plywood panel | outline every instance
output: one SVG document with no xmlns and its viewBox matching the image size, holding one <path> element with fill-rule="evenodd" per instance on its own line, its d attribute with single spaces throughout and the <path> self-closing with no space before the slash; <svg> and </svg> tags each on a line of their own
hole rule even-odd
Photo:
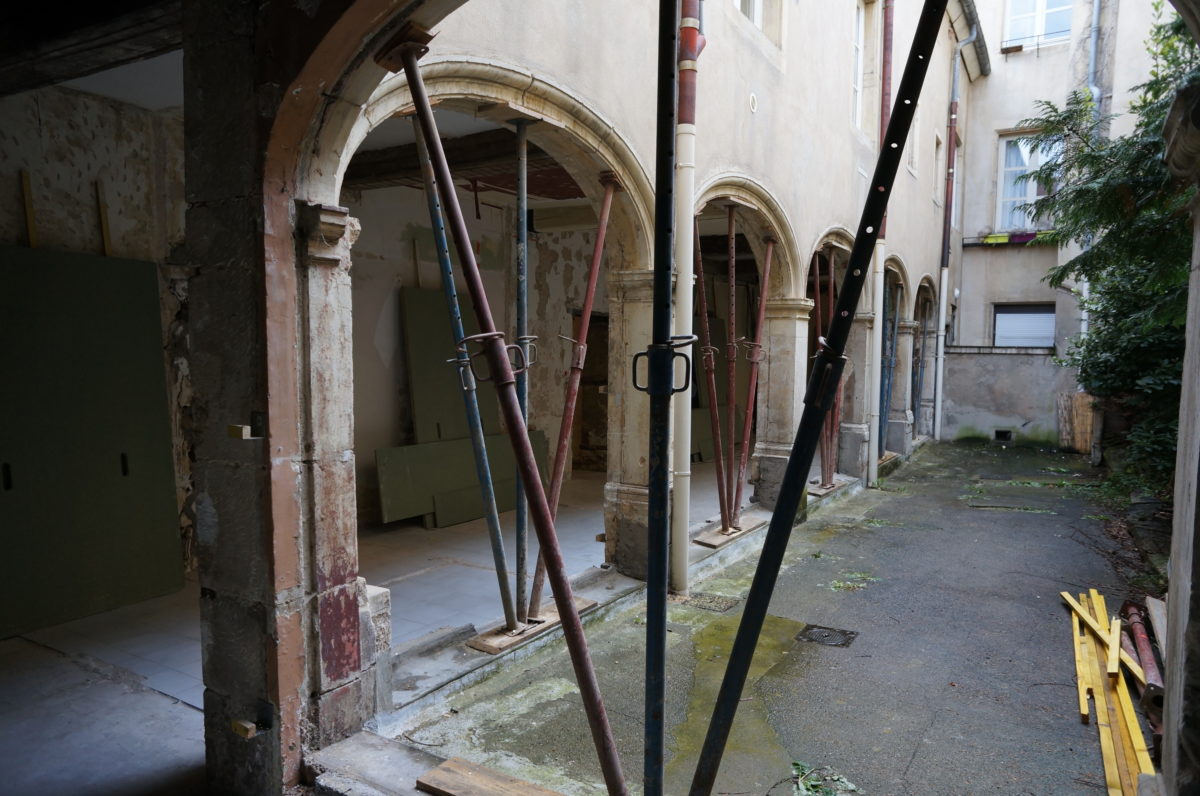
<svg viewBox="0 0 1200 796">
<path fill-rule="evenodd" d="M 0 456 L 11 472 L 11 488 L 0 487 L 0 608 L 0 638 L 170 592 L 183 585 L 155 266 L 150 263 L 17 248 L 0 248 L 0 433 Z"/>
</svg>

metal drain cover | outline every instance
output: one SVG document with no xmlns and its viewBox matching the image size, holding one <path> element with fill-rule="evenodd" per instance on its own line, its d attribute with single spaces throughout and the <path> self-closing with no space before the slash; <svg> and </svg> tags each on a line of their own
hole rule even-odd
<svg viewBox="0 0 1200 796">
<path fill-rule="evenodd" d="M 796 639 L 802 641 L 807 641 L 829 646 L 844 647 L 849 647 L 858 635 L 857 631 L 842 630 L 815 625 L 807 625 L 804 630 L 797 634 Z"/>
<path fill-rule="evenodd" d="M 678 604 L 719 613 L 723 613 L 739 604 L 740 599 L 709 593 L 693 592 L 685 596 L 671 596 L 671 601 Z"/>
</svg>

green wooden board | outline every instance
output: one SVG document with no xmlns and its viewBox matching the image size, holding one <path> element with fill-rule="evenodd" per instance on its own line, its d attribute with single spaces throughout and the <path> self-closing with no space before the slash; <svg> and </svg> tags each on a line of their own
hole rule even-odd
<svg viewBox="0 0 1200 796">
<path fill-rule="evenodd" d="M 8 469 L 11 483 L 0 487 L 0 638 L 81 617 L 176 590 L 182 586 L 182 569 L 162 346 L 156 266 L 150 263 L 0 246 L 0 378 L 0 460 Z"/>
<path fill-rule="evenodd" d="M 469 435 L 458 369 L 446 361 L 455 358 L 456 342 L 452 334 L 444 295 L 441 290 L 406 288 L 401 291 L 401 320 L 415 439 L 418 444 L 446 440 L 466 439 Z M 499 433 L 499 413 L 495 392 L 484 384 L 476 392 L 486 435 Z M 471 335 L 478 331 L 469 303 L 460 297 L 466 334 Z"/>
<path fill-rule="evenodd" d="M 473 451 L 469 438 L 434 442 L 376 450 L 376 456 L 383 522 L 390 522 L 428 514 L 437 514 L 435 524 L 440 527 L 482 517 L 483 513 Z M 485 438 L 499 510 L 506 511 L 514 507 L 516 470 L 510 442 L 505 434 L 493 434 Z M 547 475 L 547 441 L 543 434 L 535 430 L 529 435 L 543 480 Z M 456 495 L 464 498 L 460 505 L 450 506 Z M 473 491 L 473 497 L 465 497 Z"/>
</svg>

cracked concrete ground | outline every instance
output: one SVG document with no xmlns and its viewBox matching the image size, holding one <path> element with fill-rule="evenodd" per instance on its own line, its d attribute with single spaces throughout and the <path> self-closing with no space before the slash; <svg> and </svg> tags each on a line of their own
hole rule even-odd
<svg viewBox="0 0 1200 796">
<path fill-rule="evenodd" d="M 872 796 L 999 793 L 1062 796 L 1102 792 L 1104 780 L 1095 729 L 1080 723 L 1076 710 L 1072 645 L 1059 591 L 1098 587 L 1114 605 L 1128 594 L 1104 556 L 1113 547 L 1089 503 L 1091 474 L 1081 457 L 991 446 L 928 445 L 882 484 L 810 518 L 795 529 L 715 791 L 722 794 L 789 794 L 792 761 L 832 767 Z M 564 648 L 557 643 L 501 669 L 499 673 L 387 729 L 400 742 L 440 757 L 460 756 L 567 794 L 602 793 L 601 779 Z M 685 794 L 741 608 L 741 602 L 721 613 L 721 600 L 703 599 L 693 604 L 673 600 L 669 616 L 666 793 Z M 588 639 L 629 781 L 641 781 L 643 609 L 637 605 L 588 629 Z M 757 556 L 752 556 L 693 586 L 693 594 L 744 598 Z M 827 646 L 794 638 L 809 624 L 857 632 L 849 646 Z"/>
</svg>

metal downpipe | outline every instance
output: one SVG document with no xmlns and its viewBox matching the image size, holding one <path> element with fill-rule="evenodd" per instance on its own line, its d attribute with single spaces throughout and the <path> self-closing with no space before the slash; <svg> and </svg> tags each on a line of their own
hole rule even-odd
<svg viewBox="0 0 1200 796">
<path fill-rule="evenodd" d="M 681 337 L 693 335 L 693 308 L 694 276 L 691 266 L 693 258 L 693 236 L 685 232 L 692 224 L 694 216 L 695 174 L 697 59 L 706 45 L 701 29 L 701 0 L 682 0 L 678 58 L 678 123 L 676 128 L 675 217 L 674 260 L 675 265 L 674 334 Z M 669 585 L 671 591 L 682 594 L 688 590 L 688 558 L 690 519 L 692 420 L 692 396 L 689 390 L 674 397 L 672 409 L 672 448 L 673 488 L 671 502 Z"/>
<path fill-rule="evenodd" d="M 867 487 L 876 486 L 878 479 L 878 468 L 880 456 L 880 418 L 883 362 L 883 338 L 885 273 L 884 262 L 886 255 L 886 243 L 880 240 L 874 245 L 872 261 L 872 298 L 871 355 L 869 359 L 871 366 L 868 381 L 869 394 L 867 480 Z"/>
<path fill-rule="evenodd" d="M 517 343 L 522 352 L 522 362 L 529 363 L 528 290 L 528 256 L 527 235 L 528 231 L 527 162 L 527 121 L 523 119 L 515 120 L 517 151 L 516 195 L 517 203 L 516 252 L 516 325 Z M 528 503 L 524 495 L 521 475 L 518 471 L 516 482 L 517 491 L 515 524 L 517 617 L 522 622 L 528 621 L 527 595 L 528 557 Z M 527 365 L 516 373 L 516 394 L 524 425 L 528 425 L 529 374 Z"/>
</svg>

